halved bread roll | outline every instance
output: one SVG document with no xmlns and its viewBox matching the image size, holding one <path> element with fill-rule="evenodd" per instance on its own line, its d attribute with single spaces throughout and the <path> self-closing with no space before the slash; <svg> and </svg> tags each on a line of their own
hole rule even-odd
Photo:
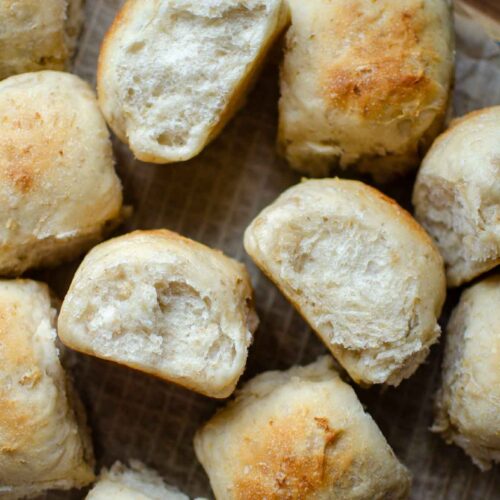
<svg viewBox="0 0 500 500">
<path fill-rule="evenodd" d="M 177 489 L 171 486 L 166 484 L 156 471 L 148 468 L 143 464 L 136 460 L 130 460 L 130 468 L 117 461 L 108 472 L 105 468 L 101 473 L 98 481 L 86 497 L 86 500 L 189 500 L 189 498 Z"/>
<path fill-rule="evenodd" d="M 366 413 L 352 388 L 341 380 L 329 355 L 306 367 L 295 367 L 283 372 L 273 371 L 264 373 L 251 380 L 238 392 L 236 400 L 220 411 L 197 432 L 194 442 L 196 454 L 208 475 L 217 500 L 266 499 L 270 500 L 293 499 L 396 500 L 408 498 L 411 480 L 407 469 L 400 463 L 372 418 Z"/>
<path fill-rule="evenodd" d="M 95 96 L 89 85 L 75 75 L 50 70 L 14 76 L 0 82 L 0 207 L 0 275 L 17 275 L 32 267 L 57 264 L 82 252 L 101 239 L 105 230 L 116 224 L 121 215 L 122 199 L 121 184 L 115 172 L 112 148 L 105 122 L 99 110 Z"/>
<path fill-rule="evenodd" d="M 67 489 L 85 486 L 94 480 L 92 447 L 81 404 L 59 361 L 55 327 L 57 311 L 52 307 L 48 287 L 44 284 L 28 280 L 1 280 L 0 285 L 0 498 L 9 500 L 39 495 L 49 489 Z"/>
<path fill-rule="evenodd" d="M 66 68 L 69 59 L 73 54 L 83 19 L 83 0 L 5 0 L 1 0 L 0 5 L 0 79 L 17 74 L 47 69 L 62 70 Z"/>
<path fill-rule="evenodd" d="M 187 160 L 198 154 L 220 131 L 243 103 L 248 89 L 261 65 L 268 50 L 287 23 L 289 13 L 281 0 L 213 0 L 200 2 L 195 0 L 128 0 L 116 18 L 104 40 L 99 58 L 98 77 L 98 92 L 100 105 L 110 126 L 122 142 L 128 143 L 135 156 L 140 160 L 158 163 L 167 163 Z"/>
<path fill-rule="evenodd" d="M 453 312 L 446 331 L 446 344 L 443 365 L 443 376 L 442 385 L 437 395 L 435 420 L 432 430 L 440 433 L 448 443 L 454 443 L 464 449 L 478 467 L 484 470 L 491 468 L 492 462 L 500 463 L 500 275 L 496 275 L 482 281 L 463 292 L 458 305 Z"/>
<path fill-rule="evenodd" d="M 258 322 L 253 306 L 251 285 L 248 273 L 243 265 L 215 250 L 166 230 L 138 231 L 108 241 L 95 247 L 86 257 L 77 272 L 62 306 L 59 318 L 59 335 L 63 343 L 74 349 L 138 369 L 212 397 L 222 398 L 230 395 L 245 367 L 248 349 Z"/>
<path fill-rule="evenodd" d="M 469 281 L 500 264 L 500 105 L 473 112 L 453 122 L 451 127 L 436 140 L 423 162 L 414 187 L 413 200 L 416 217 L 435 240 L 445 260 L 449 286 L 457 286 Z"/>
<path fill-rule="evenodd" d="M 427 355 L 430 347 L 439 338 L 440 328 L 437 322 L 445 297 L 445 282 L 443 261 L 431 239 L 408 213 L 380 192 L 360 182 L 336 179 L 306 181 L 287 190 L 258 216 L 246 230 L 244 241 L 246 250 L 261 269 L 296 307 L 355 381 L 364 384 L 384 383 L 394 385 L 412 374 Z"/>
<path fill-rule="evenodd" d="M 293 168 L 312 176 L 327 176 L 332 167 L 353 168 L 370 173 L 377 181 L 384 181 L 418 166 L 421 150 L 426 150 L 443 125 L 448 104 L 453 72 L 454 46 L 450 2 L 446 0 L 289 0 L 292 23 L 287 35 L 287 45 L 281 75 L 281 91 L 279 127 L 279 148 Z"/>
</svg>

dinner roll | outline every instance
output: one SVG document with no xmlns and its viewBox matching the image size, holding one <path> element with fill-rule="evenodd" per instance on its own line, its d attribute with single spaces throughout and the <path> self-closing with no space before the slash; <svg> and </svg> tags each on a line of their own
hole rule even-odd
<svg viewBox="0 0 500 500">
<path fill-rule="evenodd" d="M 101 239 L 104 230 L 115 224 L 119 217 L 122 203 L 121 184 L 115 173 L 111 143 L 105 123 L 101 115 L 93 92 L 88 85 L 76 76 L 63 72 L 44 71 L 14 76 L 0 82 L 0 207 L 0 275 L 17 275 L 32 267 L 56 264 L 76 255 Z"/>
<path fill-rule="evenodd" d="M 105 469 L 100 474 L 99 480 L 87 496 L 85 500 L 189 500 L 189 498 L 178 490 L 166 484 L 156 471 L 149 469 L 140 462 L 135 460 L 131 460 L 129 469 L 118 461 L 113 465 L 109 471 Z"/>
<path fill-rule="evenodd" d="M 447 443 L 454 443 L 462 448 L 482 470 L 490 469 L 492 461 L 500 463 L 500 275 L 496 275 L 482 281 L 463 292 L 458 305 L 453 312 L 446 333 L 446 344 L 444 357 L 442 386 L 437 394 L 435 422 L 432 431 L 441 433 Z"/>
<path fill-rule="evenodd" d="M 244 246 L 255 262 L 295 306 L 355 381 L 365 385 L 379 383 L 398 385 L 402 379 L 411 375 L 428 354 L 429 348 L 439 337 L 440 329 L 437 322 L 445 297 L 445 279 L 442 259 L 429 237 L 407 212 L 380 192 L 360 182 L 336 179 L 306 181 L 287 190 L 255 219 L 245 232 Z"/>
<path fill-rule="evenodd" d="M 418 165 L 421 150 L 425 150 L 442 127 L 448 103 L 453 71 L 454 43 L 449 1 L 445 0 L 288 0 L 293 23 L 287 35 L 285 57 L 281 73 L 281 92 L 279 126 L 279 147 L 293 168 L 312 176 L 327 176 L 331 167 L 349 168 L 356 166 L 359 171 L 371 173 L 377 181 L 385 181 Z"/>
<path fill-rule="evenodd" d="M 128 144 L 138 159 L 156 163 L 167 163 L 187 160 L 198 154 L 221 130 L 242 104 L 268 50 L 287 23 L 288 13 L 281 0 L 134 0 L 128 0 L 116 18 L 105 38 L 100 52 L 98 72 L 98 94 L 101 107 L 109 124 L 120 140 Z"/>
<path fill-rule="evenodd" d="M 244 266 L 217 251 L 167 230 L 137 231 L 108 241 L 95 247 L 86 257 L 77 272 L 62 306 L 59 322 L 59 336 L 66 345 L 79 351 L 117 362 L 160 377 L 212 397 L 222 398 L 230 395 L 245 367 L 248 349 L 258 322 L 253 306 L 250 278 Z"/>
<path fill-rule="evenodd" d="M 410 486 L 410 476 L 407 470 L 398 460 L 374 421 L 364 410 L 352 388 L 341 380 L 328 355 L 305 367 L 294 367 L 285 372 L 273 371 L 259 375 L 246 384 L 239 392 L 236 399 L 216 415 L 196 433 L 194 443 L 196 454 L 208 475 L 217 500 L 256 499 L 279 500 L 285 499 L 394 500 L 408 498 Z"/>
<path fill-rule="evenodd" d="M 92 447 L 81 404 L 60 364 L 55 331 L 56 314 L 46 285 L 31 280 L 0 280 L 0 498 L 8 500 L 38 495 L 49 489 L 67 489 L 84 486 L 94 480 Z"/>
<path fill-rule="evenodd" d="M 65 68 L 74 51 L 83 19 L 82 0 L 0 0 L 0 79 L 16 74 L 47 69 L 54 69 L 61 70 Z"/>
<path fill-rule="evenodd" d="M 438 138 L 425 158 L 416 180 L 413 196 L 416 217 L 435 240 L 445 260 L 447 268 L 447 278 L 449 286 L 456 286 L 469 281 L 500 263 L 500 105 L 471 113 L 453 123 L 450 129 Z"/>
</svg>

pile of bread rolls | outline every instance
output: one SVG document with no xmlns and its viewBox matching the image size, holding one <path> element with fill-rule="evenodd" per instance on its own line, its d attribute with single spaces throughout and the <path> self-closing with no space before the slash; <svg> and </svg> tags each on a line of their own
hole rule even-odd
<svg viewBox="0 0 500 500">
<path fill-rule="evenodd" d="M 242 238 L 246 252 L 300 313 L 331 353 L 309 365 L 262 373 L 239 388 L 234 398 L 198 431 L 193 444 L 217 499 L 407 499 L 412 479 L 349 384 L 396 386 L 414 373 L 442 334 L 438 323 L 448 287 L 467 285 L 447 325 L 441 389 L 436 396 L 434 431 L 462 448 L 482 470 L 500 461 L 500 276 L 493 271 L 500 262 L 500 106 L 477 111 L 452 122 L 443 134 L 453 78 L 454 42 L 450 4 L 441 0 L 127 0 L 106 35 L 99 56 L 97 93 L 77 76 L 67 73 L 83 19 L 81 0 L 0 0 L 0 275 L 0 498 L 25 498 L 52 489 L 82 488 L 96 481 L 91 434 L 82 405 L 62 364 L 63 346 L 139 370 L 213 398 L 229 398 L 242 376 L 258 321 L 250 276 L 244 265 L 216 250 L 165 229 L 132 232 L 101 243 L 127 216 L 106 123 L 139 160 L 163 164 L 190 160 L 217 136 L 241 106 L 273 44 L 284 43 L 280 82 L 278 149 L 292 168 L 312 177 L 286 190 L 251 222 Z M 102 471 L 87 499 L 187 499 L 139 461 Z M 61 305 L 45 284 L 19 277 L 28 270 L 60 264 L 87 252 Z M 363 182 L 328 175 L 368 174 L 378 185 L 419 168 L 413 192 L 415 218 L 379 190 Z"/>
</svg>

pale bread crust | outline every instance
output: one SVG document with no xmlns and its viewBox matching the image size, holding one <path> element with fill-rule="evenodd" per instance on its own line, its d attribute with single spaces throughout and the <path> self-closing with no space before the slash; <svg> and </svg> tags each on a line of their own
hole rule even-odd
<svg viewBox="0 0 500 500">
<path fill-rule="evenodd" d="M 99 102 L 108 123 L 120 140 L 128 145 L 139 160 L 161 164 L 187 160 L 195 156 L 220 133 L 222 129 L 244 103 L 246 96 L 260 69 L 271 46 L 288 24 L 288 12 L 282 0 L 208 0 L 202 3 L 191 0 L 128 0 L 117 15 L 102 44 L 99 58 L 97 79 Z M 198 37 L 208 36 L 196 49 L 186 50 L 193 42 L 193 32 Z M 225 27 L 221 33 L 210 35 L 210 30 L 215 25 Z M 225 56 L 233 58 L 228 66 L 223 64 Z M 218 44 L 213 44 L 213 37 L 220 37 Z M 234 54 L 239 50 L 243 51 L 238 58 Z M 158 53 L 148 53 L 162 47 Z M 210 103 L 209 109 L 205 112 L 204 106 Z M 185 89 L 192 89 L 186 95 Z"/>
<path fill-rule="evenodd" d="M 500 264 L 500 105 L 472 112 L 453 122 L 450 128 L 437 139 L 423 161 L 414 186 L 413 201 L 416 216 L 438 245 L 446 263 L 448 285 L 454 287 L 468 282 Z"/>
<path fill-rule="evenodd" d="M 17 275 L 32 267 L 57 264 L 78 254 L 102 239 L 103 233 L 120 219 L 122 203 L 121 183 L 115 172 L 112 148 L 105 122 L 99 110 L 95 96 L 89 85 L 75 75 L 50 70 L 14 76 L 0 82 L 0 177 L 2 181 L 0 191 L 0 275 Z"/>
<path fill-rule="evenodd" d="M 457 306 L 454 310 L 447 326 L 442 385 L 436 397 L 436 407 L 435 420 L 432 430 L 440 433 L 447 442 L 460 446 L 482 470 L 490 469 L 493 462 L 500 463 L 500 275 L 495 275 L 481 281 L 464 291 Z"/>
<path fill-rule="evenodd" d="M 0 5 L 0 80 L 16 74 L 49 69 L 56 70 L 63 70 L 67 68 L 70 59 L 74 52 L 83 20 L 83 0 L 1 0 Z"/>
<path fill-rule="evenodd" d="M 431 239 L 412 217 L 395 202 L 373 188 L 360 182 L 338 179 L 307 180 L 289 189 L 259 214 L 245 231 L 244 244 L 247 251 L 258 266 L 280 289 L 298 310 L 356 382 L 366 385 L 377 383 L 398 385 L 402 379 L 411 375 L 428 354 L 429 348 L 439 338 L 440 330 L 437 322 L 446 294 L 443 261 Z"/>
<path fill-rule="evenodd" d="M 289 0 L 292 23 L 287 35 L 287 44 L 281 74 L 281 90 L 279 128 L 279 149 L 293 168 L 311 176 L 327 176 L 333 167 L 367 172 L 381 182 L 405 173 L 418 165 L 421 151 L 427 149 L 442 127 L 448 105 L 453 73 L 454 47 L 451 12 L 448 0 L 335 0 Z"/>
<path fill-rule="evenodd" d="M 60 363 L 55 330 L 57 311 L 52 307 L 48 287 L 44 284 L 28 280 L 1 280 L 0 285 L 0 387 L 0 497 L 10 500 L 26 496 L 39 495 L 49 489 L 66 489 L 85 486 L 94 480 L 92 448 L 81 405 Z"/>
<path fill-rule="evenodd" d="M 167 230 L 133 232 L 98 245 L 87 255 L 76 273 L 62 306 L 59 318 L 58 332 L 63 343 L 76 350 L 132 367 L 212 397 L 227 397 L 233 390 L 245 367 L 248 351 L 258 320 L 254 309 L 250 279 L 244 265 L 206 246 Z"/>
<path fill-rule="evenodd" d="M 411 480 L 407 469 L 400 463 L 373 420 L 364 410 L 352 388 L 341 380 L 329 355 L 306 367 L 294 367 L 284 372 L 271 371 L 260 375 L 248 382 L 237 394 L 236 398 L 197 431 L 194 442 L 196 454 L 208 474 L 214 494 L 218 500 L 249 500 L 264 498 L 271 500 L 293 499 L 338 500 L 392 500 L 408 498 Z"/>
</svg>

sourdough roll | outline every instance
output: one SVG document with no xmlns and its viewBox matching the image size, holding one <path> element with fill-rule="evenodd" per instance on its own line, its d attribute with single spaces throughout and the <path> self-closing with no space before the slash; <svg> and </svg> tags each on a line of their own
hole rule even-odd
<svg viewBox="0 0 500 500">
<path fill-rule="evenodd" d="M 482 281 L 463 292 L 458 305 L 453 312 L 446 331 L 446 342 L 443 366 L 442 385 L 436 397 L 436 412 L 433 432 L 439 432 L 448 443 L 453 443 L 463 448 L 477 466 L 484 470 L 491 468 L 492 462 L 500 463 L 500 275 L 495 275 Z"/>
<path fill-rule="evenodd" d="M 40 71 L 11 77 L 0 82 L 0 221 L 0 275 L 17 275 L 32 267 L 57 264 L 76 255 L 101 239 L 104 230 L 114 225 L 119 218 L 122 204 L 121 184 L 114 170 L 114 162 L 109 135 L 94 94 L 88 84 L 72 74 L 50 71 Z"/>
<path fill-rule="evenodd" d="M 100 105 L 110 126 L 122 142 L 128 143 L 137 159 L 157 163 L 167 163 L 187 160 L 198 154 L 221 130 L 242 104 L 270 46 L 283 30 L 288 20 L 288 12 L 281 0 L 133 0 L 128 0 L 117 16 L 105 38 L 101 48 L 98 71 L 98 91 Z"/>
<path fill-rule="evenodd" d="M 445 297 L 445 282 L 443 262 L 431 239 L 405 210 L 378 191 L 360 182 L 337 179 L 308 180 L 287 190 L 273 203 L 262 211 L 245 231 L 245 249 L 260 268 L 295 306 L 354 380 L 361 384 L 385 383 L 395 385 L 412 374 L 427 355 L 430 347 L 439 338 L 440 330 L 437 322 Z"/>
<path fill-rule="evenodd" d="M 83 19 L 83 0 L 0 0 L 0 79 L 20 73 L 49 69 L 62 70 L 66 68 L 75 48 Z"/>
<path fill-rule="evenodd" d="M 59 361 L 55 327 L 57 312 L 51 303 L 48 287 L 44 284 L 28 280 L 0 280 L 0 498 L 8 500 L 41 495 L 47 489 L 67 489 L 85 486 L 94 480 L 92 447 L 81 404 Z"/>
<path fill-rule="evenodd" d="M 364 410 L 352 388 L 341 380 L 329 356 L 325 356 L 314 363 L 304 367 L 294 367 L 285 372 L 271 371 L 255 377 L 238 392 L 236 399 L 218 413 L 196 433 L 194 443 L 196 454 L 206 471 L 217 500 L 265 499 L 270 500 L 294 499 L 309 500 L 341 499 L 346 500 L 397 500 L 408 498 L 411 480 L 408 471 L 398 460 L 374 421 Z"/>
<path fill-rule="evenodd" d="M 447 279 L 449 286 L 459 286 L 500 264 L 500 105 L 473 112 L 453 122 L 451 127 L 437 139 L 423 161 L 414 187 L 413 200 L 416 217 L 435 240 L 444 258 L 447 269 Z"/>
<path fill-rule="evenodd" d="M 384 181 L 408 171 L 419 164 L 420 151 L 426 149 L 441 129 L 448 104 L 453 71 L 454 45 L 449 0 L 288 0 L 293 24 L 287 33 L 285 57 L 281 73 L 281 96 L 279 108 L 279 143 L 281 151 L 293 168 L 312 176 L 327 176 L 332 167 L 353 168 L 370 173 L 377 181 Z"/>
<path fill-rule="evenodd" d="M 129 468 L 117 461 L 109 470 L 104 469 L 101 473 L 97 482 L 87 496 L 85 500 L 189 500 L 189 498 L 174 487 L 166 484 L 156 471 L 148 468 L 143 464 L 136 460 L 131 460 Z"/>
<path fill-rule="evenodd" d="M 245 367 L 248 349 L 258 322 L 253 306 L 251 282 L 245 267 L 217 251 L 167 230 L 137 231 L 108 241 L 95 247 L 86 257 L 77 272 L 62 306 L 59 322 L 59 336 L 66 345 L 82 352 L 120 363 L 181 385 L 211 397 L 223 398 L 230 395 Z"/>
</svg>

